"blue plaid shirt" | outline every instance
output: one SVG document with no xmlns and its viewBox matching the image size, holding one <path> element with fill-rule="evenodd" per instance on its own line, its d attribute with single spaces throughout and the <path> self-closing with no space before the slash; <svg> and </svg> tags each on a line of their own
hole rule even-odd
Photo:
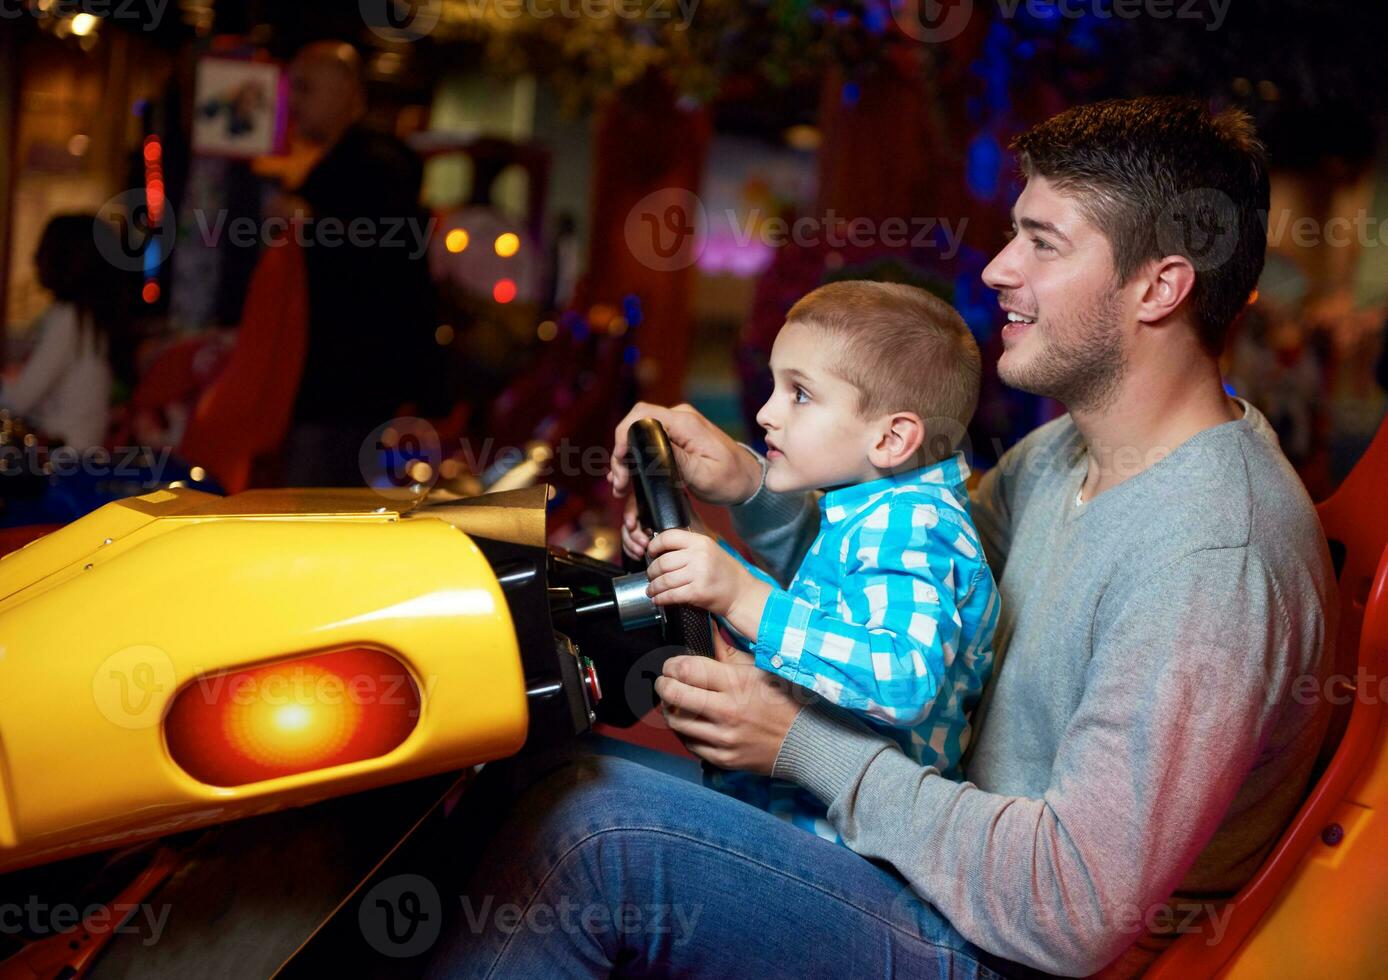
<svg viewBox="0 0 1388 980">
<path fill-rule="evenodd" d="M 970 718 L 993 666 L 993 635 L 999 612 L 999 596 L 970 513 L 965 482 L 969 471 L 961 453 L 931 466 L 827 492 L 820 500 L 821 529 L 787 590 L 737 555 L 750 572 L 773 587 L 751 648 L 757 665 L 862 715 L 871 726 L 895 740 L 908 756 L 950 778 L 961 778 L 960 760 L 968 744 Z M 709 783 L 834 840 L 821 803 L 806 792 L 772 780 L 715 771 Z"/>
</svg>

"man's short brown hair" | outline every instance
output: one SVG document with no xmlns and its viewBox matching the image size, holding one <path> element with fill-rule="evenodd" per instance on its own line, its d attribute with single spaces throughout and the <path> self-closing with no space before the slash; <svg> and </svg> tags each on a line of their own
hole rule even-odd
<svg viewBox="0 0 1388 980">
<path fill-rule="evenodd" d="M 837 343 L 833 370 L 858 390 L 858 414 L 865 419 L 896 411 L 909 411 L 919 416 L 927 428 L 922 449 L 929 463 L 944 458 L 956 450 L 977 407 L 982 359 L 974 337 L 958 312 L 949 304 L 920 287 L 870 281 L 841 281 L 822 286 L 800 299 L 787 314 L 787 323 L 801 323 L 818 328 Z"/>
<path fill-rule="evenodd" d="M 1213 115 L 1203 102 L 1190 98 L 1151 96 L 1133 99 L 1112 100 L 1071 108 L 1019 135 L 1012 143 L 1024 178 L 1044 177 L 1062 193 L 1071 195 L 1109 240 L 1119 283 L 1126 283 L 1145 262 L 1181 253 L 1196 267 L 1195 283 L 1191 295 L 1195 328 L 1202 346 L 1214 356 L 1222 352 L 1230 326 L 1244 307 L 1264 265 L 1269 186 L 1265 151 L 1247 114 L 1234 108 Z"/>
</svg>

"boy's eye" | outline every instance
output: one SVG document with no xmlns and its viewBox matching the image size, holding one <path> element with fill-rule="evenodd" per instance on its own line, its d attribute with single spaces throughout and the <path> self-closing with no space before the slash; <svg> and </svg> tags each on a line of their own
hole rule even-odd
<svg viewBox="0 0 1388 980">
<path fill-rule="evenodd" d="M 803 388 L 797 385 L 794 390 L 794 400 L 796 404 L 802 404 L 809 401 L 809 393 Z"/>
</svg>

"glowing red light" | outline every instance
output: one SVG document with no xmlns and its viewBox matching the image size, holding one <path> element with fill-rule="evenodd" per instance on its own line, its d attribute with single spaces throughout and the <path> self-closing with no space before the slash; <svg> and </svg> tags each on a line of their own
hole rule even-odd
<svg viewBox="0 0 1388 980">
<path fill-rule="evenodd" d="M 164 724 L 172 759 L 192 777 L 208 785 L 233 786 L 332 767 L 385 755 L 405 740 L 418 722 L 420 707 L 419 689 L 406 667 L 384 651 L 351 649 L 307 656 L 254 668 L 205 675 L 189 684 L 176 696 Z"/>
<path fill-rule="evenodd" d="M 161 293 L 160 288 L 157 282 L 149 281 L 144 284 L 142 291 L 142 298 L 146 304 L 154 304 L 159 300 Z"/>
<path fill-rule="evenodd" d="M 493 288 L 493 297 L 496 302 L 503 304 L 507 304 L 514 300 L 517 294 L 517 288 L 515 282 L 510 279 L 501 279 L 496 282 Z"/>
<path fill-rule="evenodd" d="M 154 164 L 162 158 L 162 147 L 159 141 L 152 137 L 144 144 L 143 155 L 147 163 Z"/>
</svg>

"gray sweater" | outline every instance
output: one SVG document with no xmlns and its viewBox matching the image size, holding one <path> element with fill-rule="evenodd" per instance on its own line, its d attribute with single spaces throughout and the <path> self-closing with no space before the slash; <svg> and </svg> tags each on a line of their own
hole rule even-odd
<svg viewBox="0 0 1388 980">
<path fill-rule="evenodd" d="M 1329 671 L 1336 605 L 1331 561 L 1314 509 L 1263 415 L 1243 402 L 1246 417 L 1200 432 L 1165 458 L 1081 506 L 1076 499 L 1088 465 L 1083 441 L 1068 415 L 1039 428 L 1007 453 L 979 484 L 971 504 L 1003 601 L 995 644 L 1000 665 L 979 709 L 963 784 L 945 780 L 827 703 L 802 710 L 781 748 L 774 775 L 801 783 L 830 805 L 829 816 L 849 848 L 891 865 L 971 942 L 1007 960 L 1061 975 L 1129 975 L 1143 968 L 1171 933 L 1208 910 L 1220 929 L 1219 903 L 1250 878 L 1299 804 L 1327 719 L 1319 689 Z M 814 496 L 762 493 L 732 510 L 738 531 L 782 579 L 793 571 L 818 526 Z"/>
</svg>

